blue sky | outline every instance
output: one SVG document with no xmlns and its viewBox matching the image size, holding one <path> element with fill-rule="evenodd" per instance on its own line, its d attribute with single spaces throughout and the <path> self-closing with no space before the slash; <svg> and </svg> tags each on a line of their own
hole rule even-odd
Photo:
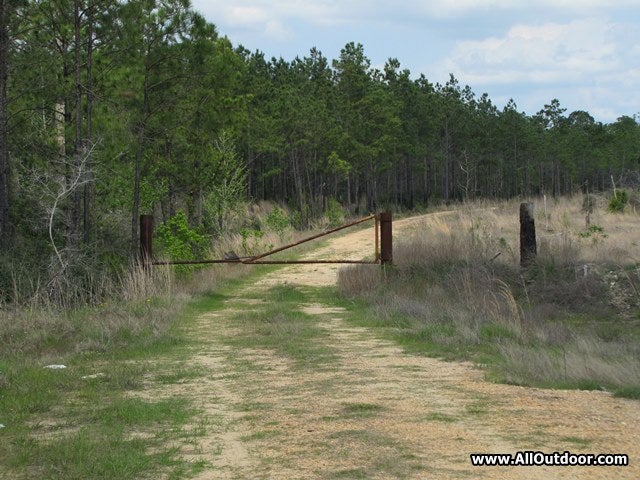
<svg viewBox="0 0 640 480">
<path fill-rule="evenodd" d="M 192 0 L 194 8 L 200 12 L 236 45 L 241 44 L 250 50 L 289 60 L 307 55 L 314 46 L 331 60 L 338 57 L 341 49 L 348 42 L 362 43 L 373 66 L 381 68 L 389 57 L 394 57 L 416 77 L 422 72 L 431 82 L 445 83 L 452 72 L 462 85 L 468 84 L 477 95 L 487 92 L 494 103 L 501 108 L 513 97 L 520 110 L 532 115 L 556 97 L 568 112 L 587 109 L 599 122 L 614 122 L 619 116 L 640 114 L 640 0 L 403 0 L 399 1 L 321 0 Z"/>
</svg>

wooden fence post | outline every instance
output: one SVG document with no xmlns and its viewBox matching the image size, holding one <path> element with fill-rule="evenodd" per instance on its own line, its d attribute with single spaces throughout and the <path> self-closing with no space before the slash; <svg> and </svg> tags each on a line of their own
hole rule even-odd
<svg viewBox="0 0 640 480">
<path fill-rule="evenodd" d="M 151 266 L 153 251 L 152 250 L 153 215 L 140 215 L 140 259 L 141 263 L 144 268 L 148 268 Z"/>
<path fill-rule="evenodd" d="M 534 218 L 534 207 L 533 203 L 525 203 L 520 204 L 520 261 L 521 267 L 526 267 L 530 265 L 537 255 L 537 249 Z"/>
<path fill-rule="evenodd" d="M 380 214 L 380 226 L 381 256 L 380 254 L 381 265 L 392 264 L 393 260 L 392 233 L 392 212 L 384 212 Z"/>
</svg>

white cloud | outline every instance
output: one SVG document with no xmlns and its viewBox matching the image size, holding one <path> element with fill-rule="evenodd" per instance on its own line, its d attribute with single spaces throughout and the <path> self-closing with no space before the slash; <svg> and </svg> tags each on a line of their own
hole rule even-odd
<svg viewBox="0 0 640 480">
<path fill-rule="evenodd" d="M 457 42 L 447 57 L 435 65 L 433 72 L 438 79 L 446 79 L 451 71 L 462 83 L 470 84 L 474 90 L 504 91 L 508 90 L 524 92 L 522 98 L 515 100 L 520 104 L 522 99 L 529 110 L 535 102 L 539 106 L 555 96 L 572 108 L 588 110 L 601 119 L 614 120 L 616 111 L 630 113 L 626 110 L 636 108 L 640 101 L 634 87 L 640 80 L 640 70 L 637 56 L 633 53 L 639 34 L 630 32 L 629 27 L 600 18 L 588 18 L 565 23 L 549 23 L 534 25 L 517 25 L 512 27 L 502 36 L 494 36 L 477 41 L 465 40 Z"/>
<path fill-rule="evenodd" d="M 193 6 L 199 11 L 203 12 L 208 19 L 215 23 L 221 22 L 230 26 L 251 26 L 260 25 L 265 26 L 270 22 L 276 22 L 282 24 L 291 19 L 302 19 L 311 23 L 328 25 L 341 20 L 344 12 L 350 12 L 350 8 L 341 8 L 341 2 L 328 0 L 313 2 L 309 2 L 301 0 L 238 0 L 234 1 L 224 0 L 193 0 Z"/>
<path fill-rule="evenodd" d="M 292 34 L 294 25 L 301 22 L 316 26 L 325 27 L 340 25 L 368 25 L 386 23 L 401 26 L 408 21 L 428 22 L 435 19 L 458 18 L 468 18 L 480 26 L 485 20 L 481 17 L 473 17 L 479 14 L 488 14 L 492 16 L 507 12 L 515 12 L 526 17 L 529 11 L 547 11 L 551 17 L 557 11 L 571 12 L 583 16 L 587 14 L 598 15 L 601 10 L 640 7 L 640 0 L 567 0 L 401 0 L 394 2 L 382 0 L 221 0 L 193 0 L 194 7 L 205 14 L 209 20 L 225 28 L 243 28 L 288 39 Z"/>
<path fill-rule="evenodd" d="M 614 70 L 618 70 L 622 67 L 615 38 L 615 25 L 599 19 L 575 20 L 566 24 L 520 25 L 514 26 L 503 37 L 492 37 L 478 41 L 461 41 L 456 44 L 448 58 L 435 67 L 439 78 L 451 72 L 474 84 L 512 83 L 522 81 L 541 83 L 562 81 L 567 82 L 585 78 L 586 75 L 593 75 Z"/>
<path fill-rule="evenodd" d="M 194 0 L 194 8 L 204 14 L 207 19 L 225 30 L 234 33 L 241 31 L 246 31 L 263 36 L 268 39 L 284 42 L 292 39 L 295 35 L 292 24 L 302 21 L 317 25 L 324 26 L 332 25 L 343 20 L 339 1 L 331 1 L 308 2 L 301 0 Z"/>
<path fill-rule="evenodd" d="M 269 16 L 265 9 L 255 6 L 234 6 L 230 5 L 227 9 L 221 10 L 221 13 L 228 24 L 232 26 L 243 26 L 254 25 L 264 23 L 268 20 Z"/>
<path fill-rule="evenodd" d="M 289 28 L 278 20 L 270 19 L 265 23 L 264 28 L 264 32 L 266 36 L 272 39 L 280 41 L 287 41 L 295 36 L 294 32 Z"/>
<path fill-rule="evenodd" d="M 583 15 L 587 12 L 608 9 L 622 9 L 632 7 L 640 7 L 640 0 L 599 0 L 432 0 L 426 2 L 422 0 L 406 0 L 393 3 L 396 9 L 419 14 L 423 14 L 433 18 L 442 18 L 466 16 L 476 14 L 483 11 L 494 13 L 513 11 L 531 11 L 542 10 L 571 12 Z"/>
</svg>

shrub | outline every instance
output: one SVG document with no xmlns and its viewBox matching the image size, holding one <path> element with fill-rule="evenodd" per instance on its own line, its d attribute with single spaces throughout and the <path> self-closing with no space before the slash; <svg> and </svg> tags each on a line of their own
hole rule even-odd
<svg viewBox="0 0 640 480">
<path fill-rule="evenodd" d="M 290 226 L 290 220 L 287 214 L 284 210 L 277 207 L 274 207 L 268 215 L 266 221 L 267 226 L 281 237 L 283 236 L 285 232 Z"/>
<path fill-rule="evenodd" d="M 616 190 L 610 200 L 608 208 L 610 212 L 623 212 L 628 202 L 629 198 L 627 192 L 624 190 Z"/>
<path fill-rule="evenodd" d="M 260 241 L 264 236 L 264 232 L 261 230 L 243 228 L 240 232 L 242 239 L 242 250 L 245 255 L 252 255 L 256 253 L 260 245 Z"/>
<path fill-rule="evenodd" d="M 156 230 L 160 254 L 168 257 L 172 260 L 191 260 L 202 259 L 207 251 L 209 246 L 209 240 L 208 236 L 199 233 L 188 225 L 187 218 L 184 212 L 179 212 L 174 216 L 159 226 Z M 190 267 L 180 266 L 176 270 L 182 272 L 189 271 Z"/>
<path fill-rule="evenodd" d="M 341 204 L 335 199 L 332 197 L 328 199 L 327 208 L 325 214 L 328 220 L 331 227 L 336 227 L 344 223 L 345 216 L 344 211 Z"/>
<path fill-rule="evenodd" d="M 291 223 L 294 228 L 300 230 L 306 230 L 309 226 L 309 222 L 312 217 L 311 207 L 306 203 L 302 205 L 301 210 L 296 210 L 292 212 L 291 217 Z"/>
</svg>

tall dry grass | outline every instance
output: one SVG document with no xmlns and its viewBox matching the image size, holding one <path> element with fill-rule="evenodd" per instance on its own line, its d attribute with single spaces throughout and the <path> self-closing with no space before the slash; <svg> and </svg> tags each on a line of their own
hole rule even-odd
<svg viewBox="0 0 640 480">
<path fill-rule="evenodd" d="M 365 297 L 374 307 L 377 315 L 401 325 L 402 335 L 440 345 L 435 350 L 448 357 L 452 350 L 460 357 L 470 356 L 484 363 L 488 351 L 501 379 L 514 383 L 615 388 L 630 385 L 640 386 L 640 327 L 637 321 L 640 305 L 637 257 L 640 220 L 636 213 L 612 214 L 601 208 L 591 213 L 591 231 L 586 226 L 581 196 L 550 201 L 536 200 L 536 224 L 539 243 L 538 259 L 533 266 L 523 271 L 519 265 L 518 201 L 464 205 L 454 211 L 433 213 L 414 225 L 408 234 L 396 240 L 393 268 L 381 273 L 379 269 L 359 266 L 341 270 L 338 279 L 339 289 L 346 295 Z M 406 323 L 398 322 L 397 315 L 407 319 Z"/>
<path fill-rule="evenodd" d="M 190 300 L 215 291 L 227 280 L 248 274 L 253 267 L 237 264 L 219 264 L 179 271 L 174 266 L 155 266 L 148 269 L 133 264 L 123 269 L 119 275 L 103 275 L 99 265 L 92 265 L 88 258 L 78 256 L 69 268 L 46 279 L 28 277 L 28 273 L 16 268 L 14 300 L 10 305 L 0 305 L 0 357 L 24 355 L 34 358 L 59 356 L 70 352 L 107 350 L 135 339 L 150 342 L 159 339 L 168 332 Z M 209 253 L 209 258 L 223 258 L 229 251 L 241 256 L 257 254 L 316 232 L 298 232 L 287 226 L 276 230 L 269 228 L 267 218 L 274 206 L 265 202 L 247 207 L 246 217 L 237 221 L 254 225 L 247 230 L 261 235 L 239 234 L 241 223 L 236 224 L 234 230 L 214 240 Z"/>
</svg>

